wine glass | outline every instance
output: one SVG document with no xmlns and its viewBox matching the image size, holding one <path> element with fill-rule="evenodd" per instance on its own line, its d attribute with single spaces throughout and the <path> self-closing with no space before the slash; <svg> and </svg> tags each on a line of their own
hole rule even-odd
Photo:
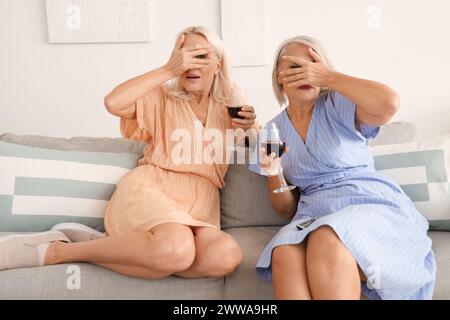
<svg viewBox="0 0 450 320">
<path fill-rule="evenodd" d="M 281 141 L 278 127 L 276 123 L 271 123 L 267 128 L 263 130 L 263 133 L 261 143 L 261 147 L 265 148 L 268 157 L 271 153 L 275 153 L 277 157 L 281 157 L 286 149 L 286 142 Z M 281 182 L 281 186 L 277 189 L 273 190 L 274 193 L 281 193 L 295 189 L 297 187 L 288 185 L 282 173 L 281 160 L 278 168 L 278 172 L 279 178 Z"/>
<path fill-rule="evenodd" d="M 231 119 L 246 119 L 245 117 L 238 114 L 247 103 L 247 99 L 245 93 L 240 89 L 234 88 L 226 102 L 226 106 L 228 115 Z M 241 151 L 245 151 L 245 143 L 247 139 L 245 134 L 242 129 L 238 129 L 241 130 L 236 134 L 235 139 L 231 145 L 227 145 L 227 152 Z"/>
<path fill-rule="evenodd" d="M 242 106 L 240 105 L 228 105 L 227 108 L 228 113 L 231 118 L 245 119 L 246 118 L 242 116 L 237 113 L 240 112 L 242 108 Z"/>
</svg>

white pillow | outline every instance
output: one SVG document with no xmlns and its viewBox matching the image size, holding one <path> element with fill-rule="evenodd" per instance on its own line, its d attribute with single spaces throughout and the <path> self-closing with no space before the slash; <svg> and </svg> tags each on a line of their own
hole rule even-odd
<svg viewBox="0 0 450 320">
<path fill-rule="evenodd" d="M 104 225 L 103 218 L 106 207 L 120 179 L 131 170 L 136 167 L 140 155 L 126 152 L 102 152 L 71 150 L 61 150 L 42 148 L 0 141 L 0 232 L 35 232 L 48 230 L 56 224 L 64 222 L 78 222 L 103 232 Z M 65 142 L 61 146 L 67 146 Z"/>
<path fill-rule="evenodd" d="M 400 185 L 405 192 L 412 200 L 419 211 L 426 217 L 430 224 L 430 230 L 441 230 L 450 231 L 450 134 L 447 135 L 400 144 L 394 144 L 371 147 L 377 171 L 388 176 Z"/>
<path fill-rule="evenodd" d="M 375 139 L 370 141 L 369 146 L 375 146 L 391 144 L 397 144 L 408 143 L 416 140 L 418 133 L 417 127 L 413 124 L 408 122 L 392 122 L 382 126 L 379 133 Z"/>
</svg>

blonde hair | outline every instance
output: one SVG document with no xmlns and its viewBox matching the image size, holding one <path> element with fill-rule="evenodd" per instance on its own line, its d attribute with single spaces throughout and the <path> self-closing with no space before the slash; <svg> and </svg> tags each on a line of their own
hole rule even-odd
<svg viewBox="0 0 450 320">
<path fill-rule="evenodd" d="M 237 85 L 231 80 L 231 76 L 230 63 L 222 41 L 218 36 L 202 26 L 193 26 L 185 29 L 178 34 L 177 38 L 183 34 L 196 34 L 204 37 L 214 49 L 218 57 L 221 62 L 221 66 L 218 74 L 214 76 L 214 78 L 211 89 L 210 94 L 215 102 L 222 104 L 229 104 L 231 100 L 238 96 L 241 91 Z M 182 86 L 179 78 L 174 79 L 165 85 L 165 90 L 167 94 L 177 98 L 188 100 L 192 99 L 191 95 L 187 94 L 187 93 Z"/>
<path fill-rule="evenodd" d="M 282 42 L 278 48 L 275 57 L 275 61 L 273 66 L 272 79 L 272 84 L 274 93 L 280 105 L 283 105 L 287 103 L 287 97 L 283 89 L 283 85 L 278 83 L 278 67 L 281 53 L 288 45 L 297 43 L 303 44 L 311 48 L 321 57 L 323 61 L 329 68 L 334 69 L 334 68 L 325 50 L 319 41 L 313 38 L 305 36 L 295 36 L 297 37 L 290 38 Z M 321 88 L 320 93 L 321 95 L 325 95 L 329 92 L 328 88 Z"/>
</svg>

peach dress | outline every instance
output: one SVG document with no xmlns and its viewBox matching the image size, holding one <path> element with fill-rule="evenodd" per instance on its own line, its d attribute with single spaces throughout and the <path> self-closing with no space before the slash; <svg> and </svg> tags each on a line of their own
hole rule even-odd
<svg viewBox="0 0 450 320">
<path fill-rule="evenodd" d="M 179 164 L 172 160 L 173 148 L 181 141 L 171 138 L 174 130 L 179 129 L 191 135 L 190 144 L 194 150 L 196 126 L 202 130 L 213 128 L 219 130 L 225 141 L 226 129 L 231 129 L 231 121 L 226 111 L 226 106 L 216 104 L 210 98 L 206 125 L 202 125 L 186 100 L 175 98 L 166 94 L 162 88 L 158 87 L 137 100 L 134 105 L 137 117 L 131 119 L 121 118 L 120 123 L 121 134 L 128 139 L 132 139 L 146 143 L 143 157 L 139 161 L 137 167 L 126 174 L 120 181 L 105 211 L 105 230 L 110 235 L 133 231 L 148 231 L 156 225 L 171 222 L 192 226 L 202 226 L 220 229 L 220 206 L 219 189 L 224 186 L 224 179 L 228 166 L 225 161 L 213 161 L 209 164 L 204 161 L 195 161 L 194 151 L 192 151 L 192 161 Z M 200 142 L 213 157 L 216 151 L 206 148 L 211 141 Z M 226 151 L 224 146 L 222 152 Z"/>
</svg>

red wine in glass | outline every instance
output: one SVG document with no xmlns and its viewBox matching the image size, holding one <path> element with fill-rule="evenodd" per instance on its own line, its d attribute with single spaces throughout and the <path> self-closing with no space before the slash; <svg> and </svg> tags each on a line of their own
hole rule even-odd
<svg viewBox="0 0 450 320">
<path fill-rule="evenodd" d="M 266 129 L 262 131 L 263 137 L 261 143 L 261 147 L 265 148 L 268 157 L 272 152 L 276 154 L 279 159 L 286 150 L 286 143 L 282 141 L 281 142 L 279 128 L 277 124 L 273 122 L 274 123 L 270 123 Z M 286 180 L 283 175 L 281 163 L 278 167 L 278 174 L 281 185 L 278 189 L 273 190 L 274 193 L 281 193 L 285 192 L 290 191 L 296 188 L 296 186 L 288 185 Z"/>
<path fill-rule="evenodd" d="M 245 117 L 238 115 L 238 112 L 241 111 L 242 107 L 243 106 L 227 106 L 229 116 L 232 118 L 245 119 Z"/>
<path fill-rule="evenodd" d="M 270 156 L 271 153 L 275 153 L 277 157 L 281 157 L 285 151 L 286 149 L 286 143 L 284 142 L 278 141 L 269 141 L 262 143 L 262 145 L 265 148 L 267 156 Z"/>
</svg>

